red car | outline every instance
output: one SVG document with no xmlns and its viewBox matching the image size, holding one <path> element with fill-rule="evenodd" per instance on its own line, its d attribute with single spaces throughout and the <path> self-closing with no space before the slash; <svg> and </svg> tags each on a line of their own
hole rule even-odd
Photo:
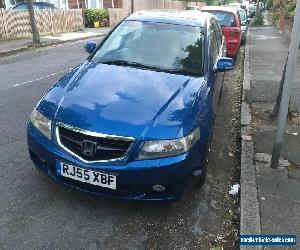
<svg viewBox="0 0 300 250">
<path fill-rule="evenodd" d="M 218 19 L 222 28 L 223 33 L 225 37 L 226 42 L 227 56 L 233 58 L 234 60 L 237 56 L 240 46 L 242 38 L 241 23 L 238 11 L 236 8 L 229 7 L 223 6 L 206 6 L 201 8 L 202 13 L 203 12 L 208 12 L 215 15 Z"/>
</svg>

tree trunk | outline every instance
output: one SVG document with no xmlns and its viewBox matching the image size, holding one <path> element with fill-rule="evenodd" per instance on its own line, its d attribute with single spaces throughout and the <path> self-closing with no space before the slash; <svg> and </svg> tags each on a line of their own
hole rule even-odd
<svg viewBox="0 0 300 250">
<path fill-rule="evenodd" d="M 33 0 L 28 0 L 28 6 L 30 15 L 30 19 L 32 31 L 33 39 L 33 43 L 40 43 L 40 36 L 39 31 L 38 31 L 36 22 L 34 13 L 33 4 Z"/>
</svg>

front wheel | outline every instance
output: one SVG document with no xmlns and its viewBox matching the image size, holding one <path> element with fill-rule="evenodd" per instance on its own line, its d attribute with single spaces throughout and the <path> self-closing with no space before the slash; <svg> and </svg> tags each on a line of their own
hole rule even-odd
<svg viewBox="0 0 300 250">
<path fill-rule="evenodd" d="M 203 186 L 205 182 L 206 178 L 207 170 L 209 155 L 211 147 L 212 138 L 213 134 L 213 132 L 211 132 L 211 134 L 207 149 L 206 155 L 205 159 L 203 163 L 201 175 L 197 178 L 199 179 L 197 180 L 195 185 L 194 188 L 199 188 Z"/>
<path fill-rule="evenodd" d="M 196 184 L 194 188 L 201 188 L 204 184 L 206 179 L 207 169 L 208 161 L 208 157 L 207 155 L 207 160 L 205 162 L 203 168 L 202 166 L 202 171 L 200 177 L 199 175 L 199 179 L 198 179 Z"/>
</svg>

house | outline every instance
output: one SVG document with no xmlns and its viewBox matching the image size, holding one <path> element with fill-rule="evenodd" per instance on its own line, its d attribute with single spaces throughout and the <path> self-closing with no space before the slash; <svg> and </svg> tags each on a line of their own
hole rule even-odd
<svg viewBox="0 0 300 250">
<path fill-rule="evenodd" d="M 68 0 L 70 10 L 71 9 L 78 8 L 79 5 L 79 8 L 83 8 L 83 4 L 85 4 L 85 8 L 102 8 L 106 9 L 111 8 L 121 8 L 122 6 L 122 0 Z"/>
<path fill-rule="evenodd" d="M 56 8 L 61 9 L 69 9 L 84 8 L 82 7 L 89 8 L 102 8 L 106 9 L 111 8 L 121 8 L 122 6 L 122 0 L 37 0 L 34 2 L 47 2 L 55 5 Z M 0 8 L 4 8 L 8 9 L 16 4 L 20 2 L 27 2 L 27 0 L 0 0 Z"/>
</svg>

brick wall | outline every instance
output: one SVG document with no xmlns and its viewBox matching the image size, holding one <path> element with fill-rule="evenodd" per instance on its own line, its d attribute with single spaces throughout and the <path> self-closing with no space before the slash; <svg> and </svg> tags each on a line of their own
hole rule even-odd
<svg viewBox="0 0 300 250">
<path fill-rule="evenodd" d="M 112 8 L 112 0 L 103 0 L 103 5 L 104 9 Z"/>
<path fill-rule="evenodd" d="M 68 0 L 68 3 L 69 9 L 78 9 L 78 1 L 79 3 L 79 9 L 84 9 L 85 1 L 83 0 L 77 0 L 79 1 L 75 0 Z"/>
<path fill-rule="evenodd" d="M 5 4 L 4 0 L 0 0 L 0 8 L 5 8 Z"/>
<path fill-rule="evenodd" d="M 123 6 L 123 0 L 114 0 L 114 8 L 122 8 Z"/>
<path fill-rule="evenodd" d="M 289 39 L 291 38 L 291 34 L 294 21 L 294 17 L 290 17 L 287 15 L 281 15 L 279 19 L 276 24 L 277 27 L 284 36 Z"/>
<path fill-rule="evenodd" d="M 123 1 L 121 0 L 103 0 L 103 5 L 104 9 L 113 8 L 111 7 L 118 8 L 122 8 L 123 4 Z"/>
</svg>

